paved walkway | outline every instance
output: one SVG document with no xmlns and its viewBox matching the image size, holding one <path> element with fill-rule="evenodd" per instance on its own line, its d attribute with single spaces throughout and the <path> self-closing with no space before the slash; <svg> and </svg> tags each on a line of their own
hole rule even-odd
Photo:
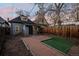
<svg viewBox="0 0 79 59">
<path fill-rule="evenodd" d="M 59 52 L 55 49 L 53 48 L 49 48 L 45 45 L 42 43 L 40 42 L 43 40 L 47 39 L 49 37 L 46 35 L 37 35 L 39 36 L 34 36 L 22 38 L 23 41 L 26 47 L 27 45 L 28 49 L 30 49 L 33 55 L 38 56 L 63 56 L 63 54 Z"/>
</svg>

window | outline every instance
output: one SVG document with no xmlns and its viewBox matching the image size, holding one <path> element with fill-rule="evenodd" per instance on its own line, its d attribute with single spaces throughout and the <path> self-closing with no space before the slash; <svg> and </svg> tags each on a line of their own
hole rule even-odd
<svg viewBox="0 0 79 59">
<path fill-rule="evenodd" d="M 22 15 L 21 20 L 26 21 L 27 21 L 27 17 L 23 17 Z"/>
<path fill-rule="evenodd" d="M 19 26 L 16 26 L 16 32 L 19 32 L 20 28 L 19 30 Z"/>
</svg>

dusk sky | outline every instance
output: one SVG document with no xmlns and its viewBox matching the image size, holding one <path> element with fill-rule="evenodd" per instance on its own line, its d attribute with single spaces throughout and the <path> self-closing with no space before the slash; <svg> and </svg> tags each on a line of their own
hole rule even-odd
<svg viewBox="0 0 79 59">
<path fill-rule="evenodd" d="M 34 3 L 0 3 L 0 16 L 4 18 L 5 20 L 9 17 L 11 19 L 16 17 L 17 16 L 16 11 L 19 10 L 25 10 L 31 13 L 30 14 L 32 17 L 38 9 L 38 7 L 36 5 L 32 11 L 32 9 L 34 5 Z M 69 9 L 69 6 L 68 7 Z"/>
<path fill-rule="evenodd" d="M 23 3 L 13 3 L 15 4 L 11 3 L 13 4 L 9 3 L 0 3 L 0 16 L 4 18 L 5 19 L 7 19 L 9 17 L 11 19 L 17 16 L 17 14 L 15 12 L 20 9 L 21 10 L 25 10 L 29 12 L 30 12 L 30 13 L 32 17 L 38 9 L 37 5 L 36 7 L 34 7 L 33 11 L 32 9 L 34 5 L 33 3 L 25 3 L 27 4 Z M 32 11 L 31 12 L 31 10 L 32 10 Z"/>
</svg>

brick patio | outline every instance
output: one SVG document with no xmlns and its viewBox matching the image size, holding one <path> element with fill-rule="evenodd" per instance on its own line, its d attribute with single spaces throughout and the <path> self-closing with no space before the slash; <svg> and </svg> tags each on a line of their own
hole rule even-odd
<svg viewBox="0 0 79 59">
<path fill-rule="evenodd" d="M 39 35 L 37 36 L 26 37 L 22 38 L 22 40 L 24 43 L 26 47 L 28 47 L 29 50 L 30 48 L 31 53 L 36 56 L 65 56 L 63 55 L 65 54 L 61 53 L 55 49 L 54 48 L 50 48 L 45 45 L 42 43 L 41 42 L 41 41 L 46 39 L 50 37 L 46 35 Z"/>
</svg>

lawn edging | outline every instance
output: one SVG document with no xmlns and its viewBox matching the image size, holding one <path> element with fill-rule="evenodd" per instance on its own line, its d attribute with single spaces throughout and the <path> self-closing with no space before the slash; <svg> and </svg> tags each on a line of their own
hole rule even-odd
<svg viewBox="0 0 79 59">
<path fill-rule="evenodd" d="M 30 47 L 29 48 L 28 44 L 25 43 L 24 40 L 21 39 L 28 51 L 29 50 L 34 57 L 35 55 L 32 51 Z"/>
</svg>

